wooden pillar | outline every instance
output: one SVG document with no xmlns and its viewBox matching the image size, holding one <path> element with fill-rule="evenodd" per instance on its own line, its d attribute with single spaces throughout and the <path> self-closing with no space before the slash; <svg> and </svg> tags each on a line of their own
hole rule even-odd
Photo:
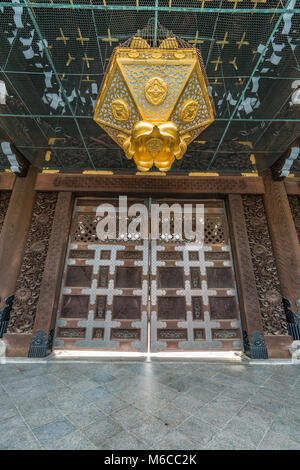
<svg viewBox="0 0 300 470">
<path fill-rule="evenodd" d="M 40 291 L 35 320 L 33 335 L 29 350 L 28 357 L 44 357 L 51 351 L 52 347 L 58 300 L 64 263 L 65 254 L 67 246 L 72 213 L 73 200 L 71 192 L 59 192 L 54 217 L 45 266 Z"/>
<path fill-rule="evenodd" d="M 17 281 L 23 257 L 24 249 L 26 241 L 26 237 L 29 227 L 36 194 L 35 189 L 35 184 L 37 171 L 34 167 L 30 167 L 27 176 L 22 178 L 20 177 L 16 178 L 0 236 L 0 298 L 1 302 L 0 307 L 0 337 L 2 337 L 6 330 L 8 325 L 9 315 L 13 301 Z"/>
<path fill-rule="evenodd" d="M 263 176 L 265 187 L 264 202 L 275 259 L 287 321 L 289 334 L 296 340 L 300 340 L 300 248 L 296 230 L 283 180 L 279 181 L 273 181 L 271 170 L 267 170 Z"/>
<path fill-rule="evenodd" d="M 229 217 L 231 236 L 237 279 L 237 283 L 243 331 L 245 352 L 252 358 L 261 359 L 268 357 L 267 350 L 264 340 L 263 331 L 263 326 L 260 311 L 259 301 L 256 286 L 251 256 L 241 195 L 228 195 Z"/>
</svg>

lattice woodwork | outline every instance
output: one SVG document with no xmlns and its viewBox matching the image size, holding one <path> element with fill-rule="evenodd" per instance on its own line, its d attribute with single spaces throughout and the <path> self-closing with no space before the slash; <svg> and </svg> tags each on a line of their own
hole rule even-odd
<svg viewBox="0 0 300 470">
<path fill-rule="evenodd" d="M 204 235 L 205 233 L 205 243 L 214 245 L 217 244 L 225 244 L 228 242 L 226 233 L 225 229 L 224 216 L 208 215 L 205 218 Z"/>
<path fill-rule="evenodd" d="M 99 243 L 99 239 L 97 236 L 96 229 L 97 223 L 103 218 L 96 216 L 95 212 L 92 213 L 87 212 L 75 214 L 74 220 L 72 226 L 72 233 L 71 238 L 74 243 L 78 242 L 81 243 Z M 209 245 L 224 244 L 228 243 L 228 236 L 226 232 L 225 224 L 223 215 L 205 215 L 204 236 L 205 244 Z M 171 214 L 170 221 L 170 229 L 172 233 L 174 230 L 174 218 Z M 128 223 L 134 218 L 128 218 Z M 112 239 L 109 243 L 115 243 Z M 122 256 L 120 253 L 118 256 Z"/>
</svg>

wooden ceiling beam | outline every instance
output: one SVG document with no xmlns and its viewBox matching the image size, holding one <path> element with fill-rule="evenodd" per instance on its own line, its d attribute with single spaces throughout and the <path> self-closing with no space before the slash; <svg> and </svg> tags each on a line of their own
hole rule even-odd
<svg viewBox="0 0 300 470">
<path fill-rule="evenodd" d="M 42 174 L 40 173 L 37 178 L 35 189 L 39 191 L 68 191 L 84 193 L 100 192 L 103 193 L 159 195 L 178 195 L 182 194 L 186 195 L 213 194 L 264 194 L 264 186 L 261 178 L 254 176 L 249 177 L 237 176 L 169 176 L 113 175 L 85 175 L 63 174 Z"/>
</svg>

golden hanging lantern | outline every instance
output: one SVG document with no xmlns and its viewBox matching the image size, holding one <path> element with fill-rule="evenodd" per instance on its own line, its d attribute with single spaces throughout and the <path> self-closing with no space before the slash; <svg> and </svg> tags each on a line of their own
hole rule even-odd
<svg viewBox="0 0 300 470">
<path fill-rule="evenodd" d="M 165 38 L 158 47 L 152 48 L 144 38 L 135 37 L 130 40 L 130 47 L 117 47 L 114 52 L 99 94 L 94 113 L 94 119 L 124 151 L 127 158 L 133 158 L 139 171 L 147 171 L 154 165 L 163 172 L 170 169 L 174 160 L 182 158 L 189 144 L 214 121 L 214 110 L 212 101 L 208 93 L 206 75 L 199 52 L 196 48 L 178 47 L 178 40 L 174 37 Z"/>
</svg>

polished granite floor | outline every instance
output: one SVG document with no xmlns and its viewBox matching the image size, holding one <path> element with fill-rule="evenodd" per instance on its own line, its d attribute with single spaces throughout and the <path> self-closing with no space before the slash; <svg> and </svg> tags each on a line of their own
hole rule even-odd
<svg viewBox="0 0 300 470">
<path fill-rule="evenodd" d="M 10 363 L 0 365 L 0 449 L 123 449 L 184 450 L 207 449 L 300 449 L 300 365 L 249 364 L 194 362 L 103 362 L 99 361 L 74 362 L 48 361 L 40 363 Z"/>
</svg>

